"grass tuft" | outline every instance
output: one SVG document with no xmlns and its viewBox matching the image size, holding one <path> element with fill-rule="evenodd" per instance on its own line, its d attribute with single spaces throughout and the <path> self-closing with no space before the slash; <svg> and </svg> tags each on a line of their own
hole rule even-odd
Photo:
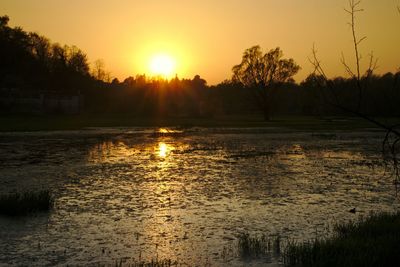
<svg viewBox="0 0 400 267">
<path fill-rule="evenodd" d="M 276 236 L 276 237 L 272 239 L 266 235 L 257 236 L 251 237 L 248 233 L 244 233 L 239 236 L 238 243 L 238 250 L 239 256 L 243 259 L 253 259 L 266 258 L 270 258 L 272 254 L 279 255 L 281 248 L 281 243 L 280 236 Z"/>
<path fill-rule="evenodd" d="M 400 262 L 400 213 L 384 213 L 380 214 L 373 214 L 367 218 L 363 218 L 358 221 L 335 225 L 335 234 L 330 238 L 322 239 L 301 243 L 289 242 L 283 254 L 283 261 L 286 266 L 397 266 Z"/>
<path fill-rule="evenodd" d="M 13 216 L 26 215 L 26 214 L 38 211 L 47 211 L 51 209 L 53 205 L 53 199 L 51 195 L 49 190 L 40 190 L 42 191 L 34 192 L 16 193 L 0 195 L 0 214 L 4 215 Z"/>
</svg>

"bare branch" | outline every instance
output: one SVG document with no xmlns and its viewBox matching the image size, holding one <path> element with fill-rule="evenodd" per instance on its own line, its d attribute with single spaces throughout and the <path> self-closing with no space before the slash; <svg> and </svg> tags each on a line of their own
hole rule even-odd
<svg viewBox="0 0 400 267">
<path fill-rule="evenodd" d="M 314 67 L 314 73 L 318 73 L 323 79 L 324 80 L 326 85 L 334 99 L 334 103 L 332 103 L 329 99 L 324 93 L 322 94 L 324 98 L 327 103 L 333 106 L 339 106 L 339 99 L 333 87 L 335 87 L 333 85 L 327 76 L 324 70 L 321 65 L 321 63 L 317 56 L 317 51 L 315 47 L 315 45 L 313 45 L 312 54 L 313 58 L 310 62 Z M 323 88 L 322 84 L 319 84 L 320 87 Z"/>
<path fill-rule="evenodd" d="M 345 58 L 343 53 L 342 51 L 341 58 L 341 62 L 345 69 L 348 74 L 353 78 L 357 78 L 356 74 L 354 74 L 349 65 L 346 63 Z"/>
<path fill-rule="evenodd" d="M 369 53 L 370 59 L 368 68 L 366 72 L 366 78 L 368 78 L 372 76 L 373 72 L 377 69 L 377 65 L 378 59 L 375 59 L 373 53 L 373 51 L 371 51 L 370 55 Z"/>
<path fill-rule="evenodd" d="M 356 14 L 357 12 L 361 12 L 364 10 L 359 7 L 361 1 L 349 0 L 349 9 L 344 10 L 351 16 L 349 24 L 350 25 L 353 39 L 354 51 L 355 60 L 356 64 L 356 72 L 352 71 L 349 65 L 347 64 L 342 53 L 342 57 L 341 62 L 344 66 L 348 74 L 357 81 L 358 95 L 358 99 L 357 110 L 359 110 L 361 105 L 362 97 L 362 92 L 361 77 L 360 66 L 361 56 L 359 52 L 359 44 L 366 39 L 366 37 L 358 38 L 356 34 L 355 24 Z"/>
<path fill-rule="evenodd" d="M 366 38 L 364 37 L 358 39 L 356 35 L 355 24 L 355 14 L 363 10 L 357 7 L 361 1 L 349 0 L 350 10 L 344 9 L 351 17 L 351 21 L 349 24 L 351 28 L 353 40 L 357 71 L 355 73 L 346 62 L 344 55 L 342 52 L 341 62 L 345 68 L 346 71 L 351 77 L 356 79 L 359 92 L 358 102 L 358 106 L 356 110 L 341 104 L 335 93 L 335 85 L 326 75 L 317 56 L 317 52 L 313 44 L 312 57 L 309 61 L 314 66 L 314 73 L 318 73 L 323 79 L 327 88 L 334 95 L 334 102 L 327 100 L 327 103 L 341 110 L 357 117 L 361 118 L 370 123 L 373 124 L 381 129 L 385 130 L 386 134 L 382 144 L 382 150 L 384 157 L 384 162 L 392 165 L 395 177 L 396 177 L 395 181 L 396 187 L 400 180 L 400 160 L 399 156 L 400 138 L 400 125 L 392 125 L 386 124 L 359 111 L 362 94 L 362 89 L 360 69 L 360 61 L 361 57 L 359 53 L 358 46 Z M 377 59 L 374 58 L 373 51 L 369 56 L 369 65 L 365 75 L 366 78 L 370 78 L 377 67 Z M 397 8 L 400 14 L 400 7 Z M 395 83 L 396 85 L 397 77 L 396 75 Z M 325 90 L 321 90 L 323 95 Z M 321 82 L 318 79 L 317 82 Z"/>
<path fill-rule="evenodd" d="M 361 38 L 357 41 L 357 46 L 359 44 L 367 38 L 366 36 L 365 36 Z"/>
<path fill-rule="evenodd" d="M 327 76 L 324 71 L 322 67 L 321 66 L 321 62 L 318 60 L 317 55 L 317 51 L 314 45 L 313 46 L 312 51 L 312 55 L 313 57 L 311 61 L 310 59 L 310 63 L 314 66 L 315 70 L 313 71 L 316 72 L 320 75 L 324 77 L 324 79 L 328 80 Z"/>
</svg>

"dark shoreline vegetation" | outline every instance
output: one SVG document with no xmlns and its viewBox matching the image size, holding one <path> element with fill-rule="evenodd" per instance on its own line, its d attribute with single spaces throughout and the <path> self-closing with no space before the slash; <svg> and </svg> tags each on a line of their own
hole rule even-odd
<svg viewBox="0 0 400 267">
<path fill-rule="evenodd" d="M 271 257 L 272 253 L 279 255 L 284 266 L 390 266 L 396 266 L 400 260 L 400 212 L 395 213 L 376 213 L 360 219 L 356 221 L 352 221 L 345 223 L 341 223 L 334 226 L 334 234 L 330 237 L 324 237 L 300 243 L 288 239 L 284 246 L 279 236 L 272 238 L 264 236 L 259 237 L 246 234 L 241 235 L 238 241 L 238 252 L 242 259 L 256 259 L 264 257 Z"/>
<path fill-rule="evenodd" d="M 185 117 L 168 117 L 160 118 L 138 117 L 131 114 L 118 114 L 92 114 L 70 115 L 21 115 L 0 116 L 0 132 L 48 131 L 61 130 L 81 130 L 86 128 L 109 127 L 179 127 L 183 128 L 198 127 L 228 127 L 249 128 L 262 127 L 271 128 L 272 133 L 276 127 L 279 131 L 291 130 L 304 131 L 344 131 L 363 130 L 367 129 L 372 130 L 381 130 L 381 129 L 359 118 L 354 117 L 336 116 L 323 117 L 309 116 L 277 116 L 273 119 L 269 121 L 265 121 L 259 116 L 224 116 L 213 118 Z M 383 118 L 380 120 L 390 123 L 395 124 L 400 122 L 398 118 Z"/>
<path fill-rule="evenodd" d="M 20 216 L 28 214 L 35 212 L 44 211 L 49 211 L 53 206 L 54 201 L 52 196 L 49 190 L 42 190 L 40 191 L 30 191 L 22 193 L 17 192 L 13 193 L 0 195 L 0 215 L 15 216 Z"/>
<path fill-rule="evenodd" d="M 363 75 L 360 79 L 337 77 L 326 81 L 320 75 L 311 74 L 302 82 L 295 82 L 293 77 L 300 67 L 290 58 L 286 60 L 282 51 L 278 47 L 264 54 L 258 45 L 244 51 L 242 64 L 235 66 L 233 76 L 217 85 L 208 85 L 206 80 L 197 75 L 192 78 L 179 78 L 165 79 L 158 77 L 149 77 L 143 74 L 128 77 L 121 81 L 116 78 L 111 79 L 104 68 L 104 64 L 90 64 L 86 54 L 77 47 L 58 44 L 37 33 L 24 31 L 21 27 L 10 27 L 8 16 L 0 16 L 0 112 L 1 116 L 10 117 L 29 114 L 45 114 L 49 115 L 70 114 L 81 114 L 84 120 L 87 114 L 99 114 L 106 117 L 111 117 L 115 114 L 129 114 L 134 117 L 152 120 L 166 120 L 179 117 L 192 118 L 215 118 L 227 116 L 258 116 L 267 120 L 282 116 L 345 116 L 354 115 L 334 105 L 328 105 L 335 98 L 341 99 L 340 104 L 350 110 L 356 110 L 363 114 L 381 117 L 394 117 L 400 115 L 400 96 L 397 92 L 399 86 L 400 72 L 377 75 L 373 74 Z M 267 87 L 260 91 L 259 84 L 243 83 L 247 76 L 243 71 L 247 56 L 254 56 L 257 61 L 259 56 L 272 56 L 277 60 L 263 64 L 272 64 L 278 72 L 264 74 L 283 78 L 262 83 Z M 355 100 L 359 94 L 357 86 L 360 82 L 368 86 L 364 92 L 362 104 L 358 105 Z M 287 69 L 279 68 L 283 64 Z M 260 99 L 265 99 L 264 103 L 260 103 Z M 111 122 L 103 124 L 116 124 Z"/>
</svg>

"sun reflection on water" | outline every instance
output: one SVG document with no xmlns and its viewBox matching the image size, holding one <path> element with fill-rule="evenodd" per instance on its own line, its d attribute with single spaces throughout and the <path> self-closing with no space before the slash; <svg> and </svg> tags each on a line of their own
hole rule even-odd
<svg viewBox="0 0 400 267">
<path fill-rule="evenodd" d="M 371 169 L 374 160 L 380 160 L 380 155 L 371 149 L 363 136 L 358 139 L 343 137 L 331 141 L 300 138 L 296 135 L 237 134 L 229 131 L 225 134 L 217 134 L 213 131 L 187 134 L 174 133 L 168 128 L 156 128 L 137 133 L 124 133 L 109 136 L 105 134 L 88 137 L 82 135 L 80 139 L 87 138 L 83 147 L 81 140 L 67 139 L 58 146 L 54 146 L 54 140 L 40 139 L 41 148 L 48 146 L 50 156 L 40 166 L 46 174 L 43 179 L 49 187 L 53 188 L 57 198 L 57 212 L 51 213 L 48 227 L 44 227 L 42 217 L 32 218 L 34 233 L 30 234 L 22 245 L 18 237 L 26 231 L 18 225 L 7 222 L 0 227 L 11 228 L 9 239 L 13 246 L 0 244 L 0 257 L 13 254 L 19 247 L 23 253 L 15 254 L 14 265 L 29 265 L 27 258 L 39 258 L 45 253 L 49 253 L 71 265 L 90 265 L 94 255 L 99 257 L 98 261 L 113 261 L 113 257 L 127 258 L 126 265 L 139 258 L 150 262 L 155 256 L 159 259 L 170 259 L 186 266 L 223 265 L 242 266 L 246 263 L 236 261 L 236 252 L 228 252 L 234 247 L 239 231 L 245 229 L 251 233 L 282 233 L 297 240 L 313 238 L 316 230 L 331 231 L 329 225 L 337 219 L 348 220 L 349 207 L 356 207 L 364 214 L 377 210 L 392 210 L 398 207 L 398 198 L 392 187 L 392 179 L 383 177 L 384 168 L 379 165 Z M 11 166 L 0 170 L 0 177 L 13 177 L 1 183 L 29 186 L 39 181 L 35 177 L 28 181 L 20 178 L 37 176 L 38 169 L 22 157 L 28 148 L 32 150 L 31 156 L 43 155 L 38 146 L 25 141 L 22 147 L 18 136 L 15 142 L 19 158 L 6 156 L 14 153 L 2 147 L 1 159 Z M 39 240 L 54 245 L 33 249 L 31 245 Z M 70 227 L 72 231 L 57 231 L 66 225 Z M 64 250 L 66 242 L 77 249 Z M 13 166 L 21 166 L 21 172 L 16 173 Z M 47 265 L 45 259 L 37 265 Z M 60 165 L 60 158 L 67 163 Z"/>
<path fill-rule="evenodd" d="M 165 158 L 167 155 L 168 149 L 167 144 L 166 144 L 162 142 L 160 142 L 159 145 L 159 150 L 158 155 L 163 158 Z"/>
<path fill-rule="evenodd" d="M 165 158 L 170 155 L 170 154 L 175 148 L 175 147 L 171 145 L 164 142 L 159 142 L 157 147 L 156 150 L 157 155 L 161 158 Z"/>
<path fill-rule="evenodd" d="M 170 130 L 165 128 L 161 128 L 157 131 L 160 133 L 169 133 L 170 131 Z"/>
</svg>

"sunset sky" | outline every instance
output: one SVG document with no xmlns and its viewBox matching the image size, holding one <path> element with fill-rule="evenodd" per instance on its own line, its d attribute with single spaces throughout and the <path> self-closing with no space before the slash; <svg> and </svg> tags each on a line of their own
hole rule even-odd
<svg viewBox="0 0 400 267">
<path fill-rule="evenodd" d="M 103 59 L 112 76 L 122 80 L 127 77 L 148 72 L 153 56 L 159 54 L 168 55 L 174 59 L 177 73 L 180 78 L 191 78 L 197 74 L 206 79 L 209 84 L 215 84 L 231 77 L 232 66 L 239 63 L 244 50 L 258 43 L 265 51 L 280 46 L 286 57 L 292 57 L 303 68 L 296 77 L 297 82 L 303 79 L 312 71 L 307 59 L 310 55 L 313 44 L 318 48 L 320 58 L 325 66 L 329 76 L 346 75 L 339 59 L 342 51 L 347 57 L 349 62 L 353 62 L 351 31 L 348 25 L 349 17 L 343 10 L 348 4 L 348 0 L 161 0 L 39 0 L 0 0 L 0 15 L 9 15 L 11 26 L 20 26 L 28 31 L 35 31 L 61 44 L 75 45 L 87 53 L 90 62 Z M 378 73 L 397 70 L 400 65 L 400 15 L 397 9 L 400 0 L 363 0 L 360 5 L 365 11 L 357 15 L 358 35 L 368 37 L 361 45 L 364 66 L 372 49 L 378 60 Z"/>
</svg>

